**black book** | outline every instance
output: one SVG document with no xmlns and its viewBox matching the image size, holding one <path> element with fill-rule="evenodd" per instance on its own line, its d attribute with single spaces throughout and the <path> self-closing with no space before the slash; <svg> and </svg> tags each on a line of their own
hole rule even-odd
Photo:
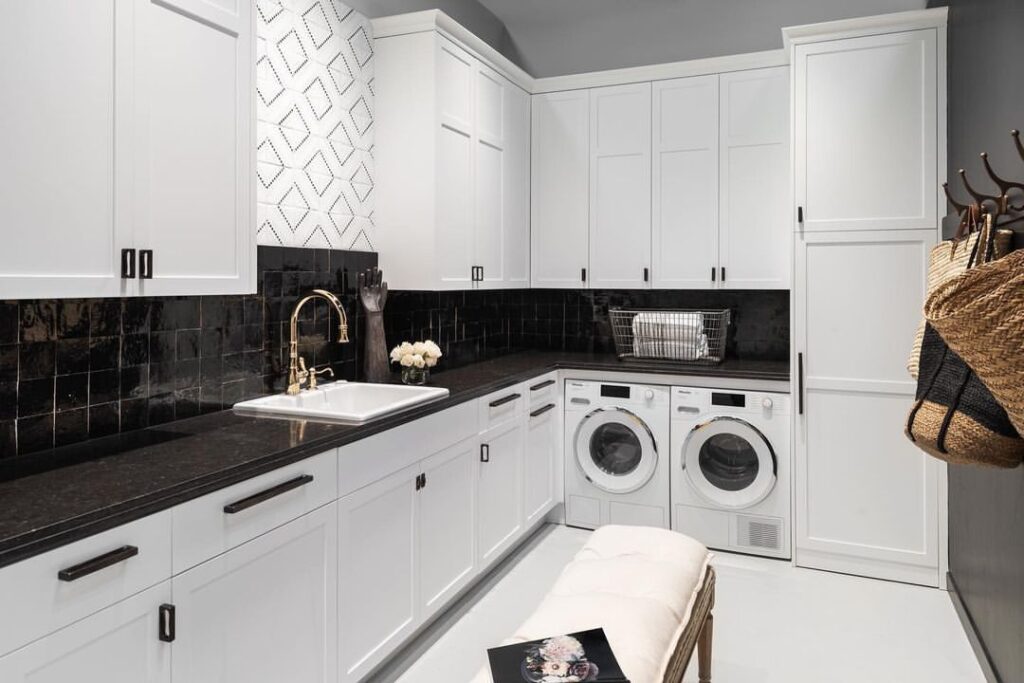
<svg viewBox="0 0 1024 683">
<path fill-rule="evenodd" d="M 489 649 L 488 654 L 493 683 L 572 683 L 576 682 L 629 683 L 618 664 L 603 629 L 599 628 L 575 633 Z"/>
</svg>

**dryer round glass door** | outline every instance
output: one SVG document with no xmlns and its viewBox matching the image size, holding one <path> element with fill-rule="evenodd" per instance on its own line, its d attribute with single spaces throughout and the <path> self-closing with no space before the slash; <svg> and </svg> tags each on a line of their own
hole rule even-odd
<svg viewBox="0 0 1024 683">
<path fill-rule="evenodd" d="M 655 473 L 658 455 L 653 436 L 647 425 L 633 413 L 620 408 L 601 408 L 590 412 L 582 420 L 576 432 L 574 446 L 577 463 L 585 475 L 595 486 L 612 493 L 628 493 L 643 487 Z"/>
<path fill-rule="evenodd" d="M 690 432 L 683 446 L 682 461 L 689 482 L 698 493 L 709 502 L 720 507 L 734 509 L 749 507 L 763 500 L 774 488 L 776 481 L 776 460 L 771 446 L 760 431 L 745 421 L 729 417 L 719 417 L 699 425 Z"/>
</svg>

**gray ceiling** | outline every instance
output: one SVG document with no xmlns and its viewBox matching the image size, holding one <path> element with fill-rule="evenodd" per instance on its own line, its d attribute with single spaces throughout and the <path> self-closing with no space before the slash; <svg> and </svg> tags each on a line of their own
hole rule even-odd
<svg viewBox="0 0 1024 683">
<path fill-rule="evenodd" d="M 479 0 L 505 24 L 524 68 L 535 76 L 547 76 L 667 62 L 772 49 L 782 47 L 781 27 L 845 18 L 924 8 L 927 0 Z"/>
</svg>

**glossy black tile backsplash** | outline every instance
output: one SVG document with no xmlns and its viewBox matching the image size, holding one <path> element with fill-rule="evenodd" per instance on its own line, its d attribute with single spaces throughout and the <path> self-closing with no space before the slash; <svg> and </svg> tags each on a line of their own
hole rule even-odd
<svg viewBox="0 0 1024 683">
<path fill-rule="evenodd" d="M 247 397 L 283 390 L 288 358 L 288 319 L 299 294 L 318 287 L 341 294 L 349 318 L 352 343 L 341 345 L 331 341 L 338 324 L 331 309 L 319 300 L 305 307 L 299 320 L 300 353 L 317 366 L 330 365 L 338 378 L 359 379 L 363 321 L 355 290 L 357 274 L 378 262 L 374 253 L 273 247 L 258 248 L 258 291 L 256 295 L 113 299 L 0 301 L 0 457 L 27 454 L 223 409 Z M 434 339 L 446 354 L 437 371 L 524 349 L 610 352 L 614 351 L 607 311 L 612 306 L 661 307 L 730 307 L 734 313 L 728 355 L 750 359 L 787 359 L 789 340 L 789 292 L 515 290 L 509 291 L 391 292 L 384 312 L 388 346 L 407 340 Z"/>
</svg>

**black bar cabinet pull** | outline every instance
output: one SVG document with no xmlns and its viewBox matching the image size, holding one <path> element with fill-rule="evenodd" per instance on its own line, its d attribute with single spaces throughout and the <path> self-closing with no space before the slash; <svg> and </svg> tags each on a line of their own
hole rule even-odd
<svg viewBox="0 0 1024 683">
<path fill-rule="evenodd" d="M 421 488 L 425 488 L 427 484 L 427 480 L 426 473 L 423 473 L 419 476 L 421 476 Z"/>
<path fill-rule="evenodd" d="M 139 550 L 136 546 L 126 545 L 78 564 L 58 571 L 59 581 L 72 582 L 106 568 L 124 561 L 139 554 Z"/>
<path fill-rule="evenodd" d="M 265 490 L 229 504 L 225 505 L 223 509 L 226 514 L 234 514 L 245 510 L 266 501 L 312 482 L 315 477 L 308 475 L 302 475 Z"/>
<path fill-rule="evenodd" d="M 711 271 L 711 281 L 714 282 L 716 281 L 716 271 L 717 271 L 716 267 L 712 266 Z"/>
<path fill-rule="evenodd" d="M 422 488 L 422 474 L 418 474 L 415 479 L 415 490 L 418 491 Z"/>
<path fill-rule="evenodd" d="M 153 250 L 146 250 L 140 250 L 139 255 L 140 279 L 153 279 Z"/>
<path fill-rule="evenodd" d="M 491 408 L 498 407 L 505 404 L 515 400 L 521 397 L 521 394 L 517 393 L 513 393 L 499 399 L 490 402 L 489 405 Z"/>
<path fill-rule="evenodd" d="M 176 637 L 176 610 L 174 605 L 164 603 L 159 608 L 159 640 L 162 642 L 173 642 Z"/>
<path fill-rule="evenodd" d="M 136 249 L 126 248 L 121 250 L 121 279 L 132 279 L 136 277 Z"/>
<path fill-rule="evenodd" d="M 646 282 L 649 280 L 649 268 L 644 266 L 643 271 L 643 281 Z"/>
<path fill-rule="evenodd" d="M 587 269 L 584 267 L 585 268 L 581 268 L 581 280 L 582 282 L 586 282 L 587 278 Z"/>
<path fill-rule="evenodd" d="M 552 385 L 557 382 L 553 379 L 548 379 L 537 384 L 530 386 L 530 391 L 536 391 L 547 387 Z"/>
<path fill-rule="evenodd" d="M 489 448 L 489 444 L 481 444 L 480 449 L 480 461 L 483 463 L 488 463 L 490 460 Z"/>
<path fill-rule="evenodd" d="M 804 221 L 804 210 L 802 206 L 798 206 L 797 215 L 798 224 L 803 225 Z"/>
<path fill-rule="evenodd" d="M 725 266 L 720 268 L 721 274 L 721 281 L 724 283 L 726 280 L 726 270 Z"/>
<path fill-rule="evenodd" d="M 798 353 L 798 412 L 801 416 L 804 412 L 804 382 L 803 359 L 803 353 Z"/>
<path fill-rule="evenodd" d="M 537 417 L 549 411 L 555 407 L 555 403 L 550 403 L 530 413 L 530 417 Z"/>
</svg>

